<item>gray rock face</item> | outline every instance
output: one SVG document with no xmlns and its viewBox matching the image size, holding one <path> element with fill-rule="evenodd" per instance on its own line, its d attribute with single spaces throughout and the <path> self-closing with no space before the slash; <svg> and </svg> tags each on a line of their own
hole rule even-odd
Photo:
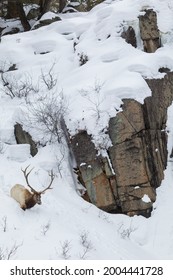
<svg viewBox="0 0 173 280">
<path fill-rule="evenodd" d="M 2 32 L 3 37 L 4 36 L 7 35 L 11 35 L 16 34 L 20 32 L 20 29 L 17 27 L 13 27 L 9 32 L 8 28 L 4 28 Z"/>
<path fill-rule="evenodd" d="M 44 26 L 46 26 L 52 23 L 59 21 L 61 21 L 61 18 L 57 16 L 54 17 L 50 19 L 41 19 L 35 23 L 33 27 L 32 26 L 32 30 L 34 30 L 40 28 Z"/>
<path fill-rule="evenodd" d="M 134 47 L 136 48 L 137 46 L 137 44 L 135 32 L 132 26 L 129 26 L 127 30 L 124 30 L 122 34 L 121 33 L 121 37 L 125 39 L 126 42 L 130 44 Z"/>
<path fill-rule="evenodd" d="M 139 23 L 141 38 L 143 40 L 144 50 L 145 52 L 152 53 L 156 51 L 160 46 L 160 33 L 157 24 L 157 16 L 156 12 L 151 9 L 147 10 L 146 10 L 144 15 L 139 16 Z"/>
<path fill-rule="evenodd" d="M 126 140 L 131 139 L 131 135 L 136 133 L 144 129 L 145 127 L 144 121 L 143 118 L 143 114 L 142 105 L 138 102 L 134 100 L 130 99 L 124 99 L 123 102 L 124 102 L 123 107 L 123 111 L 117 114 L 116 118 L 111 118 L 109 122 L 109 132 L 110 138 L 114 146 L 115 145 L 123 142 Z"/>
<path fill-rule="evenodd" d="M 40 13 L 40 10 L 38 6 L 31 8 L 28 14 L 27 15 L 27 20 L 30 20 L 37 19 Z"/>
<path fill-rule="evenodd" d="M 167 110 L 173 100 L 173 85 L 171 81 L 173 78 L 173 73 L 166 68 L 162 67 L 158 71 L 165 74 L 164 78 L 147 80 L 146 81 L 152 92 L 152 96 L 145 99 L 143 105 L 132 99 L 123 99 L 122 111 L 110 119 L 109 124 L 108 133 L 113 145 L 108 150 L 109 159 L 99 156 L 92 140 L 92 135 L 88 135 L 86 131 L 81 131 L 72 138 L 71 145 L 84 186 L 85 184 L 90 201 L 98 207 L 110 212 L 119 212 L 127 214 L 131 216 L 137 214 L 149 217 L 152 210 L 153 203 L 156 199 L 156 188 L 159 187 L 164 177 L 164 172 L 167 162 L 167 134 L 165 130 L 167 118 Z M 140 31 L 144 46 L 144 51 L 149 52 L 155 52 L 160 46 L 160 36 L 157 24 L 157 14 L 152 10 L 146 10 L 144 15 L 139 17 Z M 128 43 L 136 47 L 135 34 L 133 29 L 129 27 L 122 35 Z"/>
<path fill-rule="evenodd" d="M 156 12 L 151 9 L 149 9 L 144 11 L 144 14 L 140 15 L 139 18 L 139 23 L 140 35 L 143 42 L 143 48 L 145 52 L 152 53 L 156 51 L 161 45 L 160 32 L 157 25 L 157 16 Z M 128 28 L 124 27 L 124 29 L 121 35 L 121 37 L 125 39 L 126 42 L 130 44 L 134 47 L 136 48 L 137 47 L 137 43 L 135 31 L 133 27 L 132 26 L 128 26 Z"/>
<path fill-rule="evenodd" d="M 167 134 L 165 130 L 167 118 L 167 109 L 171 104 L 173 100 L 173 85 L 171 81 L 173 78 L 173 73 L 169 72 L 161 79 L 146 80 L 152 92 L 152 96 L 145 99 L 143 105 L 132 99 L 124 99 L 121 112 L 117 113 L 115 117 L 111 118 L 109 123 L 108 133 L 113 145 L 108 149 L 109 160 L 99 155 L 92 141 L 92 135 L 88 135 L 86 131 L 81 131 L 73 137 L 70 144 L 77 162 L 77 168 L 79 169 L 82 179 L 87 190 L 90 201 L 98 207 L 109 212 L 119 212 L 127 214 L 131 216 L 136 214 L 149 217 L 152 210 L 153 203 L 156 199 L 156 188 L 159 187 L 164 177 L 164 171 L 167 161 Z"/>
<path fill-rule="evenodd" d="M 71 146 L 75 156 L 78 168 L 82 177 L 82 179 L 87 190 L 87 192 L 91 202 L 96 205 L 100 208 L 107 210 L 117 209 L 116 200 L 116 192 L 115 179 L 113 179 L 113 175 L 109 166 L 108 162 L 106 158 L 98 157 L 97 152 L 93 143 L 90 135 L 88 135 L 86 131 L 81 131 L 71 139 Z"/>
<path fill-rule="evenodd" d="M 24 131 L 21 124 L 17 123 L 14 128 L 14 132 L 17 144 L 29 144 L 30 146 L 30 151 L 32 156 L 35 156 L 37 154 L 38 150 L 36 144 L 33 140 L 31 136 L 28 132 Z"/>
</svg>

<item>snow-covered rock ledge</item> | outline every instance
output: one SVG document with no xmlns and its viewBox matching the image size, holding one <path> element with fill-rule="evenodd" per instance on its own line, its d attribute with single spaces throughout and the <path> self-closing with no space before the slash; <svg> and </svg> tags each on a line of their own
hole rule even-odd
<svg viewBox="0 0 173 280">
<path fill-rule="evenodd" d="M 160 186 L 161 182 L 164 177 L 164 172 L 167 162 L 167 132 L 166 134 L 167 109 L 171 104 L 173 100 L 173 86 L 172 84 L 173 74 L 171 71 L 161 79 L 156 79 L 146 80 L 152 92 L 152 96 L 145 99 L 143 105 L 132 99 L 123 99 L 122 111 L 110 119 L 107 133 L 111 139 L 112 145 L 106 150 L 107 158 L 100 155 L 92 140 L 92 135 L 88 135 L 86 130 L 81 131 L 73 137 L 70 141 L 77 164 L 77 168 L 87 190 L 88 195 L 91 202 L 100 208 L 109 212 L 120 213 L 125 213 L 129 215 L 141 214 L 147 217 L 150 216 L 153 202 L 156 200 L 156 188 Z M 147 203 L 141 198 L 146 195 L 151 199 Z"/>
</svg>

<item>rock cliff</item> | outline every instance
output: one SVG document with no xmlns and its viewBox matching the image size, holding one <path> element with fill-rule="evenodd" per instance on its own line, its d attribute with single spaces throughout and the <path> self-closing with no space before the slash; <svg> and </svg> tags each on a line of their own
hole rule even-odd
<svg viewBox="0 0 173 280">
<path fill-rule="evenodd" d="M 110 119 L 109 124 L 108 133 L 113 145 L 107 151 L 108 157 L 98 156 L 98 152 L 92 141 L 92 135 L 88 135 L 86 131 L 79 131 L 76 135 L 72 137 L 70 142 L 76 161 L 78 170 L 86 188 L 90 201 L 98 207 L 108 212 L 123 213 L 130 215 L 140 214 L 149 217 L 151 212 L 153 203 L 156 199 L 156 188 L 160 186 L 161 182 L 164 177 L 164 171 L 167 161 L 167 133 L 166 131 L 167 109 L 173 101 L 173 73 L 171 72 L 166 74 L 162 79 L 156 79 L 146 80 L 152 92 L 152 96 L 145 99 L 143 105 L 132 99 L 123 99 L 122 111 Z"/>
<path fill-rule="evenodd" d="M 167 110 L 173 100 L 173 73 L 163 67 L 157 71 L 165 73 L 161 79 L 146 79 L 146 82 L 151 90 L 151 96 L 146 98 L 142 104 L 132 99 L 123 99 L 122 111 L 117 113 L 116 116 L 110 119 L 107 132 L 111 140 L 112 144 L 107 150 L 107 158 L 97 154 L 99 154 L 92 140 L 92 135 L 88 135 L 87 130 L 80 131 L 70 139 L 70 146 L 76 160 L 78 175 L 86 188 L 90 202 L 94 204 L 98 207 L 106 211 L 116 213 L 124 213 L 132 216 L 136 214 L 149 217 L 151 213 L 153 203 L 156 199 L 156 188 L 159 187 L 164 177 L 164 172 L 167 162 L 167 134 L 166 130 Z M 145 52 L 155 52 L 160 46 L 160 36 L 157 24 L 157 14 L 152 10 L 146 10 L 142 16 L 139 16 L 139 25 L 141 37 Z M 136 47 L 135 33 L 131 26 L 121 35 L 126 41 Z"/>
</svg>

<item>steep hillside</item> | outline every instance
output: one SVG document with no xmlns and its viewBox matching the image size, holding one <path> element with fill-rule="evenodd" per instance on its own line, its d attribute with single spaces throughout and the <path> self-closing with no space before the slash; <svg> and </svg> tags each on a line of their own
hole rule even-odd
<svg viewBox="0 0 173 280">
<path fill-rule="evenodd" d="M 173 117 L 172 95 L 173 45 L 173 1 L 131 0 L 104 1 L 87 13 L 61 14 L 62 20 L 32 31 L 2 37 L 0 45 L 0 181 L 0 259 L 169 259 L 173 259 L 172 218 L 173 212 L 172 199 L 173 195 L 172 180 L 173 165 L 170 156 L 172 151 L 173 135 L 172 123 Z M 51 190 L 47 190 L 42 196 L 42 204 L 23 211 L 15 200 L 10 197 L 10 188 L 17 183 L 27 185 L 21 169 L 29 169 L 34 168 L 29 175 L 29 182 L 34 189 L 41 191 L 49 185 L 50 180 L 49 176 L 51 169 L 55 175 Z M 143 17 L 149 9 L 156 12 L 152 16 L 157 18 L 158 29 L 153 38 L 154 44 L 140 32 L 139 16 Z M 111 197 L 105 189 L 109 178 L 110 187 L 115 186 L 114 181 L 118 182 L 118 204 L 115 203 L 115 192 L 112 188 Z M 130 196 L 135 197 L 135 203 L 131 203 L 129 208 L 125 208 Z M 134 167 L 132 159 L 135 154 L 136 174 L 134 178 Z M 132 195 L 128 193 L 129 186 L 134 187 Z M 83 193 L 92 203 L 82 199 Z M 124 146 L 128 141 L 128 154 Z M 95 164 L 95 171 L 91 172 L 92 164 Z M 129 26 L 133 33 L 128 37 Z M 141 150 L 142 141 L 145 150 Z M 116 130 L 111 129 L 111 122 Z M 49 13 L 44 17 L 52 17 Z M 98 159 L 102 158 L 101 165 Z"/>
</svg>

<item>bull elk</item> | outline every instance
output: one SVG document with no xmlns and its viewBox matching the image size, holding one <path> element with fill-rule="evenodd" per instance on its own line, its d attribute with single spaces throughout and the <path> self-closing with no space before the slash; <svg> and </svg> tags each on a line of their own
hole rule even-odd
<svg viewBox="0 0 173 280">
<path fill-rule="evenodd" d="M 30 189 L 32 191 L 30 191 L 23 186 L 24 185 L 17 184 L 13 186 L 10 192 L 12 198 L 16 200 L 20 205 L 20 207 L 24 210 L 31 208 L 35 206 L 35 204 L 41 204 L 41 195 L 45 193 L 48 189 L 52 189 L 51 186 L 55 177 L 56 176 L 52 173 L 54 172 L 52 170 L 49 175 L 51 179 L 49 185 L 43 190 L 39 192 L 34 189 L 29 183 L 28 178 L 30 173 L 32 172 L 33 168 L 29 171 L 28 170 L 29 165 L 24 169 L 25 170 L 21 169 L 23 173 L 26 180 L 27 185 Z"/>
</svg>

